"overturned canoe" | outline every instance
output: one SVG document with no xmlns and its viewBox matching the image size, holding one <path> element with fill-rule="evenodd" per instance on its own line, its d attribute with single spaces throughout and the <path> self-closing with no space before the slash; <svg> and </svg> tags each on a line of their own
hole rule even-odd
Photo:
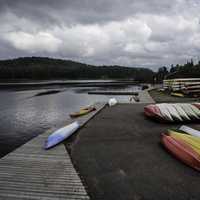
<svg viewBox="0 0 200 200">
<path fill-rule="evenodd" d="M 174 138 L 168 135 L 164 134 L 162 134 L 161 143 L 162 141 L 162 143 L 168 151 L 172 154 L 177 158 L 186 164 L 195 169 L 199 171 L 200 171 L 200 157 L 198 153 L 191 148 L 188 144 L 181 140 L 177 139 Z"/>
<path fill-rule="evenodd" d="M 200 155 L 200 138 L 196 137 L 197 136 L 192 136 L 184 133 L 180 133 L 177 131 L 168 131 L 169 135 L 174 138 L 177 139 L 181 140 L 188 144 L 190 147 Z"/>
<path fill-rule="evenodd" d="M 144 111 L 145 115 L 149 117 L 158 119 L 162 120 L 163 116 L 162 115 L 159 108 L 155 105 L 152 104 L 144 107 Z"/>
<path fill-rule="evenodd" d="M 200 109 L 200 103 L 193 103 L 193 105 L 199 109 Z"/>
<path fill-rule="evenodd" d="M 183 104 L 179 104 L 182 108 L 187 114 L 191 119 L 199 119 L 198 115 L 194 112 L 191 106 L 196 107 L 190 104 L 184 103 Z"/>
<path fill-rule="evenodd" d="M 180 116 L 178 111 L 177 110 L 173 105 L 174 104 L 167 104 L 166 108 L 167 108 L 168 111 L 171 115 L 174 120 L 183 121 L 182 117 Z"/>
<path fill-rule="evenodd" d="M 66 139 L 74 133 L 79 127 L 79 126 L 78 122 L 74 122 L 64 127 L 59 129 L 50 135 L 45 143 L 44 149 L 48 149 L 56 145 Z"/>
<path fill-rule="evenodd" d="M 162 120 L 160 121 L 173 122 L 192 121 L 195 121 L 200 120 L 200 108 L 199 104 L 181 103 L 176 103 L 172 104 L 168 103 L 162 103 L 158 104 L 152 104 L 145 106 L 144 111 L 145 115 L 152 118 L 156 118 L 158 115 L 159 112 L 159 118 Z"/>
<path fill-rule="evenodd" d="M 188 120 L 189 122 L 190 119 L 186 112 L 185 112 L 179 104 L 172 104 L 174 108 L 175 106 L 175 108 L 180 116 L 181 116 L 182 119 L 187 121 Z"/>
<path fill-rule="evenodd" d="M 200 115 L 200 112 L 199 108 L 198 108 L 195 106 L 191 104 L 189 104 L 189 106 L 198 117 L 199 119 Z"/>
<path fill-rule="evenodd" d="M 200 131 L 193 129 L 190 127 L 183 125 L 179 128 L 179 130 L 184 131 L 184 132 L 193 136 L 199 137 L 200 139 Z"/>
<path fill-rule="evenodd" d="M 171 114 L 168 109 L 167 106 L 169 104 L 163 103 L 161 104 L 156 104 L 160 110 L 161 113 L 163 117 L 169 121 L 174 121 Z"/>
<path fill-rule="evenodd" d="M 96 110 L 96 108 L 94 107 L 86 107 L 88 108 L 83 108 L 79 110 L 81 111 L 75 112 L 70 114 L 70 117 L 75 118 L 75 117 L 79 117 L 87 114 L 91 112 Z"/>
</svg>

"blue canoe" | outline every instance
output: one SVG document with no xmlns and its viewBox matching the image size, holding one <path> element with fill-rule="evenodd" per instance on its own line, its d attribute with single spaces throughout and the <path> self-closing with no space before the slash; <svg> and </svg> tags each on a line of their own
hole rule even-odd
<svg viewBox="0 0 200 200">
<path fill-rule="evenodd" d="M 73 134 L 79 127 L 79 126 L 78 122 L 74 122 L 64 127 L 59 129 L 50 135 L 46 141 L 45 142 L 44 148 L 47 149 L 48 149 L 56 145 L 64 140 Z"/>
</svg>

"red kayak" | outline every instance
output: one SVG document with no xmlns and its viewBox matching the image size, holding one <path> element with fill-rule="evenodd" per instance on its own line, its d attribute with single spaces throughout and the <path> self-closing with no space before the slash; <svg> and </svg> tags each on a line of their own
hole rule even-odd
<svg viewBox="0 0 200 200">
<path fill-rule="evenodd" d="M 199 171 L 200 171 L 200 155 L 196 152 L 186 143 L 182 140 L 179 140 L 171 137 L 171 136 L 164 134 L 162 134 L 162 136 L 161 141 L 163 145 L 164 145 L 167 150 L 180 160 L 191 167 Z"/>
<path fill-rule="evenodd" d="M 191 104 L 195 106 L 199 109 L 200 109 L 200 104 L 198 103 L 193 103 L 195 104 Z"/>
<path fill-rule="evenodd" d="M 160 119 L 162 119 L 163 118 L 159 108 L 155 105 L 152 104 L 152 105 L 145 106 L 144 108 L 144 112 L 147 117 L 155 118 Z"/>
</svg>

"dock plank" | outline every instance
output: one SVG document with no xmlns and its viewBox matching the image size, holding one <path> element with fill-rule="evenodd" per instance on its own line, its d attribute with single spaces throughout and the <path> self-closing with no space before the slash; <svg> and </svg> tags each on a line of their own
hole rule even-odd
<svg viewBox="0 0 200 200">
<path fill-rule="evenodd" d="M 60 200 L 64 199 L 71 200 L 78 200 L 89 199 L 89 197 L 82 182 L 71 161 L 71 159 L 63 144 L 58 145 L 55 147 L 47 151 L 43 149 L 44 142 L 52 131 L 56 130 L 55 128 L 45 132 L 44 134 L 40 135 L 7 155 L 0 160 L 0 199 L 13 199 L 15 200 L 20 199 L 25 200 L 30 199 L 34 200 L 38 199 L 53 200 L 59 199 Z M 104 107 L 104 104 L 96 104 L 96 111 L 86 116 L 82 117 L 77 120 L 81 126 L 82 126 Z"/>
</svg>

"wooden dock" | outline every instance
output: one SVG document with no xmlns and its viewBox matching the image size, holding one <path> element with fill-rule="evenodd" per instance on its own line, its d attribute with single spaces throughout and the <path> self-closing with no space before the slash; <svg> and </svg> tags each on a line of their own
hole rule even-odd
<svg viewBox="0 0 200 200">
<path fill-rule="evenodd" d="M 139 104 L 140 103 L 146 103 L 150 104 L 155 103 L 155 102 L 151 96 L 150 95 L 148 91 L 152 89 L 153 88 L 150 88 L 147 90 L 140 91 L 139 96 L 138 96 L 140 100 Z"/>
<path fill-rule="evenodd" d="M 71 161 L 70 157 L 63 144 L 58 145 L 54 148 L 47 151 L 43 149 L 44 142 L 47 138 L 50 133 L 56 129 L 54 128 L 39 136 L 30 141 L 4 157 L 0 161 L 0 199 L 13 199 L 17 200 L 30 199 L 60 200 L 78 200 L 89 199 L 89 197 L 82 182 L 73 165 Z M 94 112 L 77 120 L 80 124 L 82 126 L 104 107 L 104 104 L 96 104 L 97 110 Z M 72 123 L 68 122 L 65 124 Z"/>
</svg>

